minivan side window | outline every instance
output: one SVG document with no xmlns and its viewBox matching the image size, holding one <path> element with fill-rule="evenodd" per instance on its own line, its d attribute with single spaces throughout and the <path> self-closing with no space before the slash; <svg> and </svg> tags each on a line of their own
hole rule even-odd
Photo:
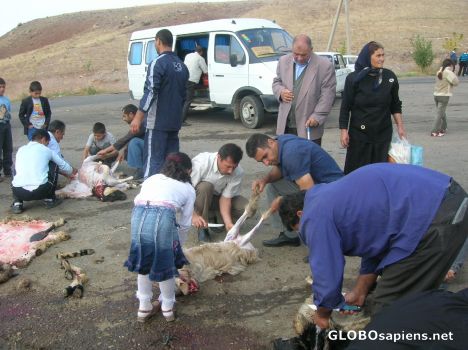
<svg viewBox="0 0 468 350">
<path fill-rule="evenodd" d="M 128 60 L 131 65 L 138 65 L 142 63 L 142 57 L 143 43 L 141 42 L 133 42 L 131 45 Z"/>
<path fill-rule="evenodd" d="M 146 45 L 145 63 L 148 65 L 158 56 L 157 52 L 155 47 L 154 40 L 150 40 L 152 41 L 148 41 Z"/>
<path fill-rule="evenodd" d="M 220 63 L 226 64 L 230 64 L 230 55 L 236 55 L 238 64 L 245 64 L 245 53 L 242 47 L 236 39 L 232 35 L 224 34 L 217 34 L 215 37 L 215 62 Z"/>
</svg>

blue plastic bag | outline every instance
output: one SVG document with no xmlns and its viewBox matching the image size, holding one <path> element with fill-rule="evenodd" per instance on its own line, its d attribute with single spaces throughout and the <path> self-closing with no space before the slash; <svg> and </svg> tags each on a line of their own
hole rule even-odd
<svg viewBox="0 0 468 350">
<path fill-rule="evenodd" d="M 411 164 L 416 165 L 423 166 L 423 146 L 411 145 Z"/>
</svg>

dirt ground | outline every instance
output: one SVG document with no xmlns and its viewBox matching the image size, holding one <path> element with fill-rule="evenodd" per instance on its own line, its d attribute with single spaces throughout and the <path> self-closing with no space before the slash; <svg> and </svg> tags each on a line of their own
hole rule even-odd
<svg viewBox="0 0 468 350">
<path fill-rule="evenodd" d="M 62 217 L 68 221 L 64 228 L 71 236 L 70 240 L 56 245 L 34 260 L 27 268 L 19 270 L 19 275 L 0 286 L 0 349 L 220 349 L 267 349 L 274 338 L 293 336 L 292 321 L 298 308 L 310 292 L 304 281 L 310 270 L 302 260 L 306 253 L 306 248 L 264 248 L 260 241 L 276 236 L 276 232 L 266 223 L 253 241 L 263 259 L 238 276 L 225 276 L 202 284 L 200 292 L 191 296 L 179 298 L 177 303 L 178 321 L 168 325 L 160 315 L 143 325 L 136 322 L 137 301 L 135 297 L 136 275 L 127 272 L 123 265 L 129 246 L 129 231 L 132 200 L 139 190 L 130 190 L 126 201 L 102 203 L 93 198 L 82 200 L 67 200 L 60 206 L 48 211 L 38 203 L 26 203 L 26 215 L 52 220 Z M 431 94 L 433 81 L 429 79 L 409 79 L 401 81 L 401 97 L 404 103 L 404 116 L 410 141 L 425 147 L 425 165 L 452 175 L 468 189 L 466 146 L 468 98 L 468 84 L 466 79 L 462 81 L 449 105 L 449 131 L 445 137 L 435 139 L 428 136 L 435 111 Z M 53 118 L 65 121 L 67 125 L 66 135 L 61 145 L 65 158 L 78 167 L 82 149 L 95 121 L 102 121 L 114 135 L 119 136 L 126 132 L 126 127 L 120 119 L 120 108 L 130 102 L 126 94 L 81 97 L 65 97 L 52 100 Z M 202 151 L 216 151 L 224 142 L 235 142 L 244 147 L 247 137 L 256 131 L 245 129 L 238 121 L 234 121 L 229 111 L 195 111 L 188 117 L 192 125 L 181 130 L 181 150 L 193 156 Z M 78 250 L 91 247 L 96 250 L 95 254 L 74 259 L 73 263 L 84 269 L 90 278 L 83 299 L 63 299 L 62 290 L 68 283 L 55 257 L 58 252 Z M 322 146 L 343 166 L 345 151 L 338 144 L 337 120 L 340 100 L 338 99 L 330 116 Z M 246 173 L 242 194 L 249 197 L 250 183 L 268 169 L 245 156 L 241 163 Z M 1 217 L 7 216 L 12 198 L 8 183 L 3 181 L 0 185 Z M 351 287 L 358 271 L 359 259 L 348 258 L 343 289 Z M 14 117 L 13 128 L 15 148 L 27 142 L 18 119 Z M 455 290 L 468 287 L 468 269 L 464 269 L 450 289 Z M 274 134 L 275 117 L 271 115 L 266 124 L 258 131 Z M 31 280 L 31 290 L 17 290 L 17 283 L 26 278 Z M 247 222 L 246 232 L 258 220 L 258 215 Z M 187 246 L 197 245 L 194 229 Z M 13 115 L 17 115 L 18 105 L 13 105 Z M 225 236 L 218 234 L 215 239 L 222 240 Z M 261 208 L 266 210 L 266 204 L 263 200 Z"/>
</svg>

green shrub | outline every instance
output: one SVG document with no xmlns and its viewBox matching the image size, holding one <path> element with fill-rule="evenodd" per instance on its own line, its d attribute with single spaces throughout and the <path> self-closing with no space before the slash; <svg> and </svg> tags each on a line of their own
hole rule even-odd
<svg viewBox="0 0 468 350">
<path fill-rule="evenodd" d="M 429 40 L 427 40 L 419 35 L 417 35 L 409 41 L 413 48 L 412 56 L 416 64 L 420 67 L 422 72 L 426 72 L 427 68 L 431 66 L 435 56 L 432 47 L 432 42 Z"/>
</svg>

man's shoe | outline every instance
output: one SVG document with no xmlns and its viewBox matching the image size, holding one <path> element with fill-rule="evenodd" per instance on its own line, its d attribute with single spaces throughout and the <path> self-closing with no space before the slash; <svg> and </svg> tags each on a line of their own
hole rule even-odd
<svg viewBox="0 0 468 350">
<path fill-rule="evenodd" d="M 208 229 L 204 228 L 205 229 L 199 229 L 198 232 L 198 240 L 201 242 L 210 242 L 211 240 L 210 234 Z"/>
<path fill-rule="evenodd" d="M 267 247 L 272 247 L 291 246 L 299 246 L 301 245 L 300 238 L 298 237 L 291 238 L 286 236 L 282 231 L 277 238 L 270 240 L 265 240 L 263 241 L 263 245 Z"/>
<path fill-rule="evenodd" d="M 46 199 L 44 200 L 44 204 L 46 208 L 47 209 L 51 209 L 61 204 L 64 201 L 61 199 Z"/>
<path fill-rule="evenodd" d="M 20 214 L 24 211 L 23 206 L 23 204 L 19 202 L 16 202 L 12 204 L 11 208 L 11 212 L 14 214 Z"/>
</svg>

